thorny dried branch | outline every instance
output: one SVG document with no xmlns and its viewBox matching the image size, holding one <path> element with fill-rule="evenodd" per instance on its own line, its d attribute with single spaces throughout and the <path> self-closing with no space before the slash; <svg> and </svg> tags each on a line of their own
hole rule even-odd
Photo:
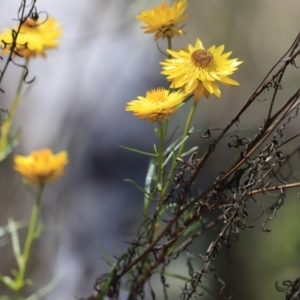
<svg viewBox="0 0 300 300">
<path fill-rule="evenodd" d="M 287 280 L 283 281 L 282 285 L 284 286 L 280 287 L 277 282 L 276 283 L 276 290 L 278 290 L 280 292 L 287 292 L 286 295 L 286 300 L 299 300 L 300 298 L 300 276 L 293 281 Z"/>
<path fill-rule="evenodd" d="M 290 163 L 291 154 L 286 153 L 285 145 L 300 136 L 300 132 L 285 140 L 285 130 L 298 116 L 300 100 L 300 88 L 292 93 L 284 102 L 277 101 L 278 91 L 284 89 L 283 79 L 288 68 L 297 68 L 296 59 L 300 53 L 300 32 L 287 51 L 271 69 L 238 113 L 207 148 L 199 159 L 195 153 L 186 161 L 178 157 L 178 167 L 169 194 L 163 201 L 166 213 L 161 216 L 157 210 L 152 219 L 147 219 L 141 226 L 136 239 L 131 242 L 127 253 L 117 259 L 110 273 L 103 275 L 97 279 L 95 286 L 95 294 L 88 299 L 103 299 L 105 295 L 110 299 L 119 299 L 120 289 L 125 286 L 128 291 L 127 300 L 144 299 L 148 290 L 152 300 L 156 298 L 155 292 L 151 285 L 151 279 L 154 273 L 159 272 L 165 299 L 168 299 L 166 278 L 164 274 L 166 267 L 182 253 L 188 253 L 187 267 L 189 272 L 190 278 L 186 283 L 180 296 L 184 300 L 203 295 L 200 284 L 206 274 L 212 273 L 221 286 L 220 293 L 224 299 L 225 281 L 217 275 L 215 266 L 218 254 L 223 246 L 230 248 L 232 235 L 253 226 L 247 223 L 249 213 L 245 202 L 253 200 L 264 213 L 265 208 L 255 197 L 259 194 L 265 194 L 275 197 L 275 202 L 269 209 L 273 214 L 263 222 L 262 227 L 263 231 L 270 231 L 266 224 L 275 217 L 277 211 L 283 204 L 287 189 L 300 187 L 300 181 L 292 170 L 287 176 L 280 173 L 284 166 L 291 170 Z M 239 151 L 239 157 L 229 169 L 221 174 L 210 187 L 195 197 L 192 189 L 196 184 L 196 180 L 204 165 L 213 154 L 215 149 L 232 127 L 238 124 L 242 115 L 261 95 L 266 93 L 271 96 L 265 119 L 253 137 L 236 135 L 232 135 L 228 146 Z M 211 242 L 205 254 L 201 256 L 204 262 L 202 269 L 197 271 L 194 270 L 188 248 L 203 232 L 213 227 L 218 222 L 223 224 L 215 240 Z M 283 291 L 290 291 L 286 299 L 299 299 L 299 278 L 293 283 L 286 280 Z M 202 216 L 213 211 L 219 212 L 214 221 L 204 222 Z M 163 225 L 153 240 L 148 236 L 156 229 L 158 219 Z M 210 138 L 209 129 L 202 138 Z M 279 191 L 276 195 L 270 193 L 274 191 Z M 153 229 L 145 231 L 145 227 Z"/>
<path fill-rule="evenodd" d="M 25 83 L 29 84 L 29 83 L 33 82 L 34 78 L 28 81 L 26 81 L 28 74 L 28 67 L 24 64 L 19 64 L 14 61 L 14 56 L 21 56 L 18 54 L 18 50 L 26 48 L 28 46 L 25 44 L 20 46 L 17 42 L 17 39 L 20 32 L 22 26 L 28 18 L 34 18 L 38 17 L 38 14 L 36 6 L 36 0 L 26 1 L 27 0 L 22 0 L 18 12 L 17 20 L 19 22 L 17 30 L 12 29 L 12 42 L 13 43 L 9 44 L 4 41 L 0 41 L 5 45 L 1 49 L 9 48 L 9 53 L 8 57 L 5 62 L 4 66 L 0 72 L 0 91 L 4 93 L 4 91 L 1 87 L 2 81 L 10 63 L 12 63 L 16 66 L 24 69 L 24 75 L 23 79 Z M 1 61 L 4 57 L 0 57 Z"/>
</svg>

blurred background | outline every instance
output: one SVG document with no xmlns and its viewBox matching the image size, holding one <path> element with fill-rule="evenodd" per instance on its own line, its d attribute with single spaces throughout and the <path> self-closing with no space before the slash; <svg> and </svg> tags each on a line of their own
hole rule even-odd
<svg viewBox="0 0 300 300">
<path fill-rule="evenodd" d="M 50 51 L 46 59 L 38 58 L 30 61 L 29 78 L 36 77 L 28 95 L 19 108 L 15 126 L 23 135 L 13 154 L 27 155 L 33 150 L 49 147 L 55 152 L 68 150 L 70 163 L 67 169 L 67 176 L 58 182 L 47 186 L 43 200 L 42 216 L 46 225 L 45 231 L 37 243 L 32 258 L 29 277 L 34 280 L 35 285 L 28 293 L 47 284 L 54 277 L 59 277 L 59 283 L 44 299 L 66 300 L 90 296 L 95 278 L 109 270 L 108 264 L 102 259 L 99 249 L 99 243 L 113 256 L 127 249 L 124 242 L 132 239 L 140 221 L 143 203 L 141 194 L 130 184 L 122 180 L 130 178 L 142 186 L 148 163 L 147 158 L 121 149 L 119 145 L 151 151 L 156 140 L 154 130 L 155 126 L 124 111 L 125 104 L 150 89 L 168 84 L 160 73 L 159 61 L 163 59 L 156 46 L 153 35 L 145 35 L 141 29 L 142 23 L 134 18 L 141 10 L 150 9 L 162 1 L 151 0 L 93 0 L 77 1 L 39 0 L 37 4 L 38 11 L 44 11 L 60 21 L 63 27 L 63 36 L 58 50 Z M 240 83 L 239 87 L 228 88 L 221 86 L 222 96 L 220 100 L 215 97 L 201 100 L 195 120 L 195 127 L 204 130 L 209 127 L 224 127 L 235 115 L 267 73 L 289 47 L 300 30 L 299 14 L 300 0 L 209 0 L 190 0 L 187 12 L 190 16 L 184 28 L 186 35 L 174 41 L 174 48 L 185 47 L 199 37 L 206 47 L 224 44 L 226 52 L 233 51 L 232 57 L 245 61 L 232 77 Z M 300 274 L 299 257 L 300 243 L 298 226 L 299 204 L 295 190 L 289 193 L 286 202 L 271 225 L 271 233 L 263 233 L 260 226 L 267 216 L 252 222 L 258 224 L 255 228 L 242 232 L 230 251 L 222 255 L 218 269 L 234 294 L 233 299 L 283 299 L 284 295 L 275 291 L 275 282 L 294 278 Z M 0 226 L 6 226 L 8 218 L 23 220 L 28 218 L 33 199 L 22 185 L 19 175 L 12 170 L 12 154 L 0 167 L 1 208 L 0 213 Z M 207 166 L 199 190 L 211 184 L 220 173 L 227 170 L 230 162 L 235 160 L 237 154 L 227 148 L 228 139 Z M 251 137 L 263 121 L 268 103 L 258 102 L 241 118 L 240 129 L 248 129 Z M 21 71 L 11 64 L 2 85 L 6 93 L 0 95 L 2 109 L 9 108 Z M 0 28 L 14 26 L 20 0 L 0 2 Z M 278 99 L 284 101 L 286 95 L 291 95 L 299 85 L 299 71 L 292 71 L 286 78 L 285 87 Z M 2 243 L 0 272 L 8 274 L 14 262 L 9 244 Z M 203 252 L 219 231 L 213 231 L 211 236 L 206 236 L 195 245 L 196 253 Z M 173 126 L 182 129 L 187 108 L 172 117 Z M 184 283 L 177 281 L 172 284 L 171 299 L 179 299 L 178 294 Z M 296 134 L 300 122 L 295 120 L 285 133 Z M 196 270 L 203 265 L 197 254 L 194 260 Z M 172 267 L 173 271 L 181 272 L 183 261 Z M 203 144 L 199 136 L 195 136 L 191 144 Z M 162 39 L 159 43 L 162 49 L 166 49 L 166 41 Z M 295 166 L 299 165 L 299 153 L 295 154 Z M 257 208 L 253 207 L 253 219 L 259 214 Z M 0 284 L 0 295 L 7 291 Z M 290 147 L 295 150 L 298 139 Z M 224 161 L 224 148 L 228 152 Z"/>
</svg>

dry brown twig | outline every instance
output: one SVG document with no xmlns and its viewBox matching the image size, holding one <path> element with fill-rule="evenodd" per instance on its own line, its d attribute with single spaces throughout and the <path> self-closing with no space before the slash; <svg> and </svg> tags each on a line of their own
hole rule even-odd
<svg viewBox="0 0 300 300">
<path fill-rule="evenodd" d="M 223 225 L 217 237 L 210 245 L 206 252 L 203 268 L 195 273 L 189 266 L 191 278 L 186 284 L 180 298 L 186 300 L 201 294 L 198 290 L 204 273 L 211 272 L 221 284 L 221 295 L 226 285 L 224 281 L 216 274 L 212 263 L 215 263 L 216 258 L 222 244 L 230 245 L 230 234 L 251 227 L 247 222 L 248 213 L 245 202 L 250 199 L 254 200 L 254 196 L 260 194 L 267 194 L 274 191 L 279 191 L 278 199 L 273 208 L 273 215 L 262 225 L 265 230 L 268 221 L 274 217 L 277 211 L 282 205 L 286 190 L 300 186 L 300 181 L 294 182 L 286 182 L 280 179 L 278 175 L 283 164 L 289 163 L 280 150 L 289 142 L 299 136 L 299 133 L 287 141 L 283 140 L 283 129 L 298 116 L 298 109 L 300 102 L 300 87 L 276 110 L 274 105 L 278 96 L 278 92 L 283 88 L 282 81 L 289 67 L 296 67 L 295 59 L 300 55 L 300 32 L 287 51 L 271 69 L 237 114 L 207 148 L 200 158 L 194 156 L 185 162 L 186 166 L 180 168 L 180 176 L 176 176 L 176 184 L 170 189 L 168 197 L 164 201 L 166 206 L 172 203 L 174 208 L 168 210 L 171 216 L 166 219 L 161 219 L 164 225 L 149 245 L 145 232 L 139 233 L 137 239 L 132 242 L 127 254 L 118 259 L 111 273 L 101 276 L 95 285 L 98 292 L 94 299 L 103 299 L 104 295 L 111 299 L 118 299 L 122 284 L 126 284 L 129 291 L 127 300 L 145 299 L 145 289 L 146 284 L 157 270 L 162 270 L 162 283 L 166 297 L 166 285 L 163 275 L 165 268 L 172 260 L 177 258 L 197 238 L 205 231 L 213 227 L 217 223 L 223 221 Z M 207 160 L 211 157 L 219 143 L 234 125 L 238 123 L 243 114 L 258 98 L 263 93 L 269 92 L 272 88 L 273 90 L 266 118 L 254 138 L 242 138 L 235 136 L 236 147 L 240 149 L 240 156 L 232 166 L 207 189 L 196 196 L 192 196 L 192 189 L 198 176 Z M 218 210 L 222 212 L 214 220 L 210 221 L 194 231 L 192 235 L 182 236 L 197 222 L 201 223 L 204 215 L 209 212 Z M 154 229 L 158 215 L 154 215 L 153 219 L 147 220 Z M 155 293 L 149 284 L 150 295 L 155 299 Z M 106 284 L 108 286 L 105 293 L 102 288 Z M 125 276 L 130 276 L 132 280 L 126 281 Z M 294 176 L 290 176 L 289 180 L 296 180 Z M 189 175 L 188 181 L 183 180 Z"/>
</svg>

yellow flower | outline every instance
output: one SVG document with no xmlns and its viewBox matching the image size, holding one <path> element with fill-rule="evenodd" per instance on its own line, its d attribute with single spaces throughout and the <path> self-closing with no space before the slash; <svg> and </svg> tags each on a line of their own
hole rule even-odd
<svg viewBox="0 0 300 300">
<path fill-rule="evenodd" d="M 179 36 L 184 34 L 184 31 L 177 25 L 190 17 L 187 15 L 181 16 L 187 7 L 187 0 L 180 0 L 175 2 L 171 8 L 164 2 L 159 5 L 151 10 L 147 11 L 142 11 L 140 15 L 136 16 L 137 19 L 147 24 L 147 26 L 142 26 L 141 28 L 146 30 L 145 33 L 155 33 L 155 40 L 161 38 Z"/>
<path fill-rule="evenodd" d="M 30 57 L 34 57 L 37 55 L 41 55 L 42 57 L 46 57 L 46 53 L 45 50 L 58 47 L 58 39 L 61 35 L 62 29 L 58 21 L 55 20 L 51 17 L 49 17 L 45 20 L 41 20 L 38 18 L 28 18 L 22 25 L 16 41 L 16 45 L 14 50 L 15 54 L 22 56 L 26 58 Z M 3 53 L 9 53 L 13 43 L 13 36 L 17 30 L 17 26 L 13 29 L 5 29 L 0 35 L 0 40 L 4 45 Z"/>
<path fill-rule="evenodd" d="M 126 111 L 133 111 L 134 115 L 140 118 L 148 118 L 148 122 L 160 122 L 165 119 L 170 119 L 169 115 L 177 111 L 178 105 L 182 103 L 184 99 L 185 94 L 180 91 L 173 92 L 169 93 L 169 91 L 163 88 L 158 88 L 146 92 L 146 97 L 139 96 L 137 100 L 133 100 L 127 103 L 127 105 L 125 108 Z"/>
<path fill-rule="evenodd" d="M 229 86 L 234 85 L 240 85 L 237 81 L 232 80 L 228 76 L 232 74 L 242 62 L 235 59 L 226 59 L 230 56 L 231 52 L 223 53 L 224 45 L 218 46 L 220 47 L 213 46 L 206 50 L 203 46 L 201 41 L 197 38 L 195 45 L 196 46 L 188 45 L 188 49 L 178 51 L 166 50 L 173 57 L 160 63 L 163 67 L 162 74 L 167 75 L 167 79 L 171 81 L 171 87 L 185 89 L 186 94 L 194 92 L 196 101 L 198 101 L 203 93 L 207 98 L 210 94 L 214 94 L 218 97 L 220 97 L 221 93 L 217 83 L 219 81 Z"/>
<path fill-rule="evenodd" d="M 59 152 L 58 154 L 54 155 L 50 149 L 44 149 L 37 151 L 31 152 L 30 156 L 21 156 L 17 155 L 14 159 L 14 169 L 27 179 L 29 183 L 34 184 L 41 185 L 47 182 L 55 181 L 60 177 L 64 175 L 64 168 L 68 162 L 67 152 L 63 151 Z"/>
</svg>

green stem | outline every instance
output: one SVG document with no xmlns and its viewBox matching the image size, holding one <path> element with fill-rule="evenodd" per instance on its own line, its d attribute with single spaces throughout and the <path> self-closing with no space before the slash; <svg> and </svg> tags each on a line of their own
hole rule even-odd
<svg viewBox="0 0 300 300">
<path fill-rule="evenodd" d="M 184 139 L 187 135 L 190 129 L 192 120 L 196 110 L 198 101 L 193 101 L 193 104 L 190 111 L 186 122 L 184 131 L 183 136 Z M 185 146 L 185 142 L 183 143 L 182 143 L 177 153 L 177 157 L 180 157 L 183 151 Z"/>
<path fill-rule="evenodd" d="M 26 72 L 29 62 L 29 58 L 26 58 L 25 63 L 23 70 L 23 71 L 19 80 L 19 81 L 15 95 L 15 96 L 10 109 L 10 113 L 11 115 L 15 113 L 16 109 L 17 108 L 19 103 L 21 99 L 21 93 L 24 80 L 24 76 Z"/>
<path fill-rule="evenodd" d="M 162 196 L 161 192 L 163 188 L 163 174 L 164 168 L 163 164 L 164 150 L 165 136 L 165 132 L 164 127 L 162 122 L 158 122 L 159 128 L 159 135 L 160 139 L 159 143 L 159 147 L 157 155 L 158 173 L 157 185 L 160 196 Z"/>
<path fill-rule="evenodd" d="M 162 195 L 165 195 L 168 189 L 170 183 L 173 177 L 173 172 L 176 166 L 176 158 L 178 158 L 181 156 L 185 146 L 186 142 L 183 142 L 178 150 L 177 154 L 175 155 L 174 153 L 172 160 L 171 168 L 165 183 L 164 188 L 162 192 Z M 185 126 L 184 132 L 182 138 L 183 139 L 186 137 L 190 129 L 192 120 L 196 110 L 198 102 L 194 101 L 193 100 L 193 104 L 189 113 Z"/>
<path fill-rule="evenodd" d="M 168 49 L 171 50 L 172 50 L 172 38 L 171 37 L 167 37 L 168 45 Z M 169 54 L 168 53 L 168 58 L 170 59 L 173 57 Z"/>
<path fill-rule="evenodd" d="M 156 122 L 158 123 L 159 143 L 158 149 L 156 149 L 157 163 L 157 173 L 155 187 L 148 200 L 148 205 L 147 207 L 145 216 L 149 215 L 148 214 L 149 206 L 151 199 L 157 194 L 159 197 L 157 204 L 157 210 L 160 211 L 162 206 L 163 196 L 162 191 L 164 187 L 164 167 L 163 163 L 164 155 L 164 150 L 165 136 L 167 123 L 166 122 L 164 127 L 162 120 L 161 122 Z M 147 233 L 148 239 L 148 243 L 151 244 L 153 240 L 156 230 L 157 215 L 150 226 L 149 227 L 149 223 L 145 223 L 145 229 Z"/>
<path fill-rule="evenodd" d="M 23 70 L 19 80 L 15 95 L 10 108 L 9 113 L 3 123 L 1 127 L 0 148 L 0 154 L 4 152 L 8 143 L 8 135 L 9 135 L 13 119 L 17 108 L 20 102 L 21 98 L 21 93 L 24 80 L 23 79 L 27 68 L 29 63 L 29 58 L 26 58 L 25 63 L 25 68 L 23 68 Z"/>
<path fill-rule="evenodd" d="M 167 119 L 166 121 L 157 121 L 158 126 L 158 130 L 159 142 L 158 148 L 156 150 L 156 164 L 157 166 L 155 186 L 153 190 L 149 196 L 147 196 L 145 210 L 144 209 L 145 216 L 149 216 L 148 215 L 150 203 L 157 194 L 159 198 L 157 204 L 157 210 L 160 210 L 162 205 L 163 197 L 162 191 L 164 187 L 164 148 L 165 142 L 166 132 L 168 125 Z M 149 245 L 151 243 L 155 234 L 156 229 L 151 226 L 145 222 L 145 229 L 147 233 Z M 152 224 L 156 224 L 156 219 Z"/>
<path fill-rule="evenodd" d="M 23 251 L 22 256 L 21 264 L 16 278 L 16 281 L 18 289 L 17 288 L 16 293 L 18 296 L 21 289 L 25 284 L 24 279 L 28 261 L 30 256 L 30 252 L 33 241 L 36 237 L 36 225 L 40 207 L 41 199 L 44 187 L 44 183 L 39 186 L 39 190 L 36 197 L 35 203 L 32 210 L 29 226 L 27 234 Z"/>
</svg>

